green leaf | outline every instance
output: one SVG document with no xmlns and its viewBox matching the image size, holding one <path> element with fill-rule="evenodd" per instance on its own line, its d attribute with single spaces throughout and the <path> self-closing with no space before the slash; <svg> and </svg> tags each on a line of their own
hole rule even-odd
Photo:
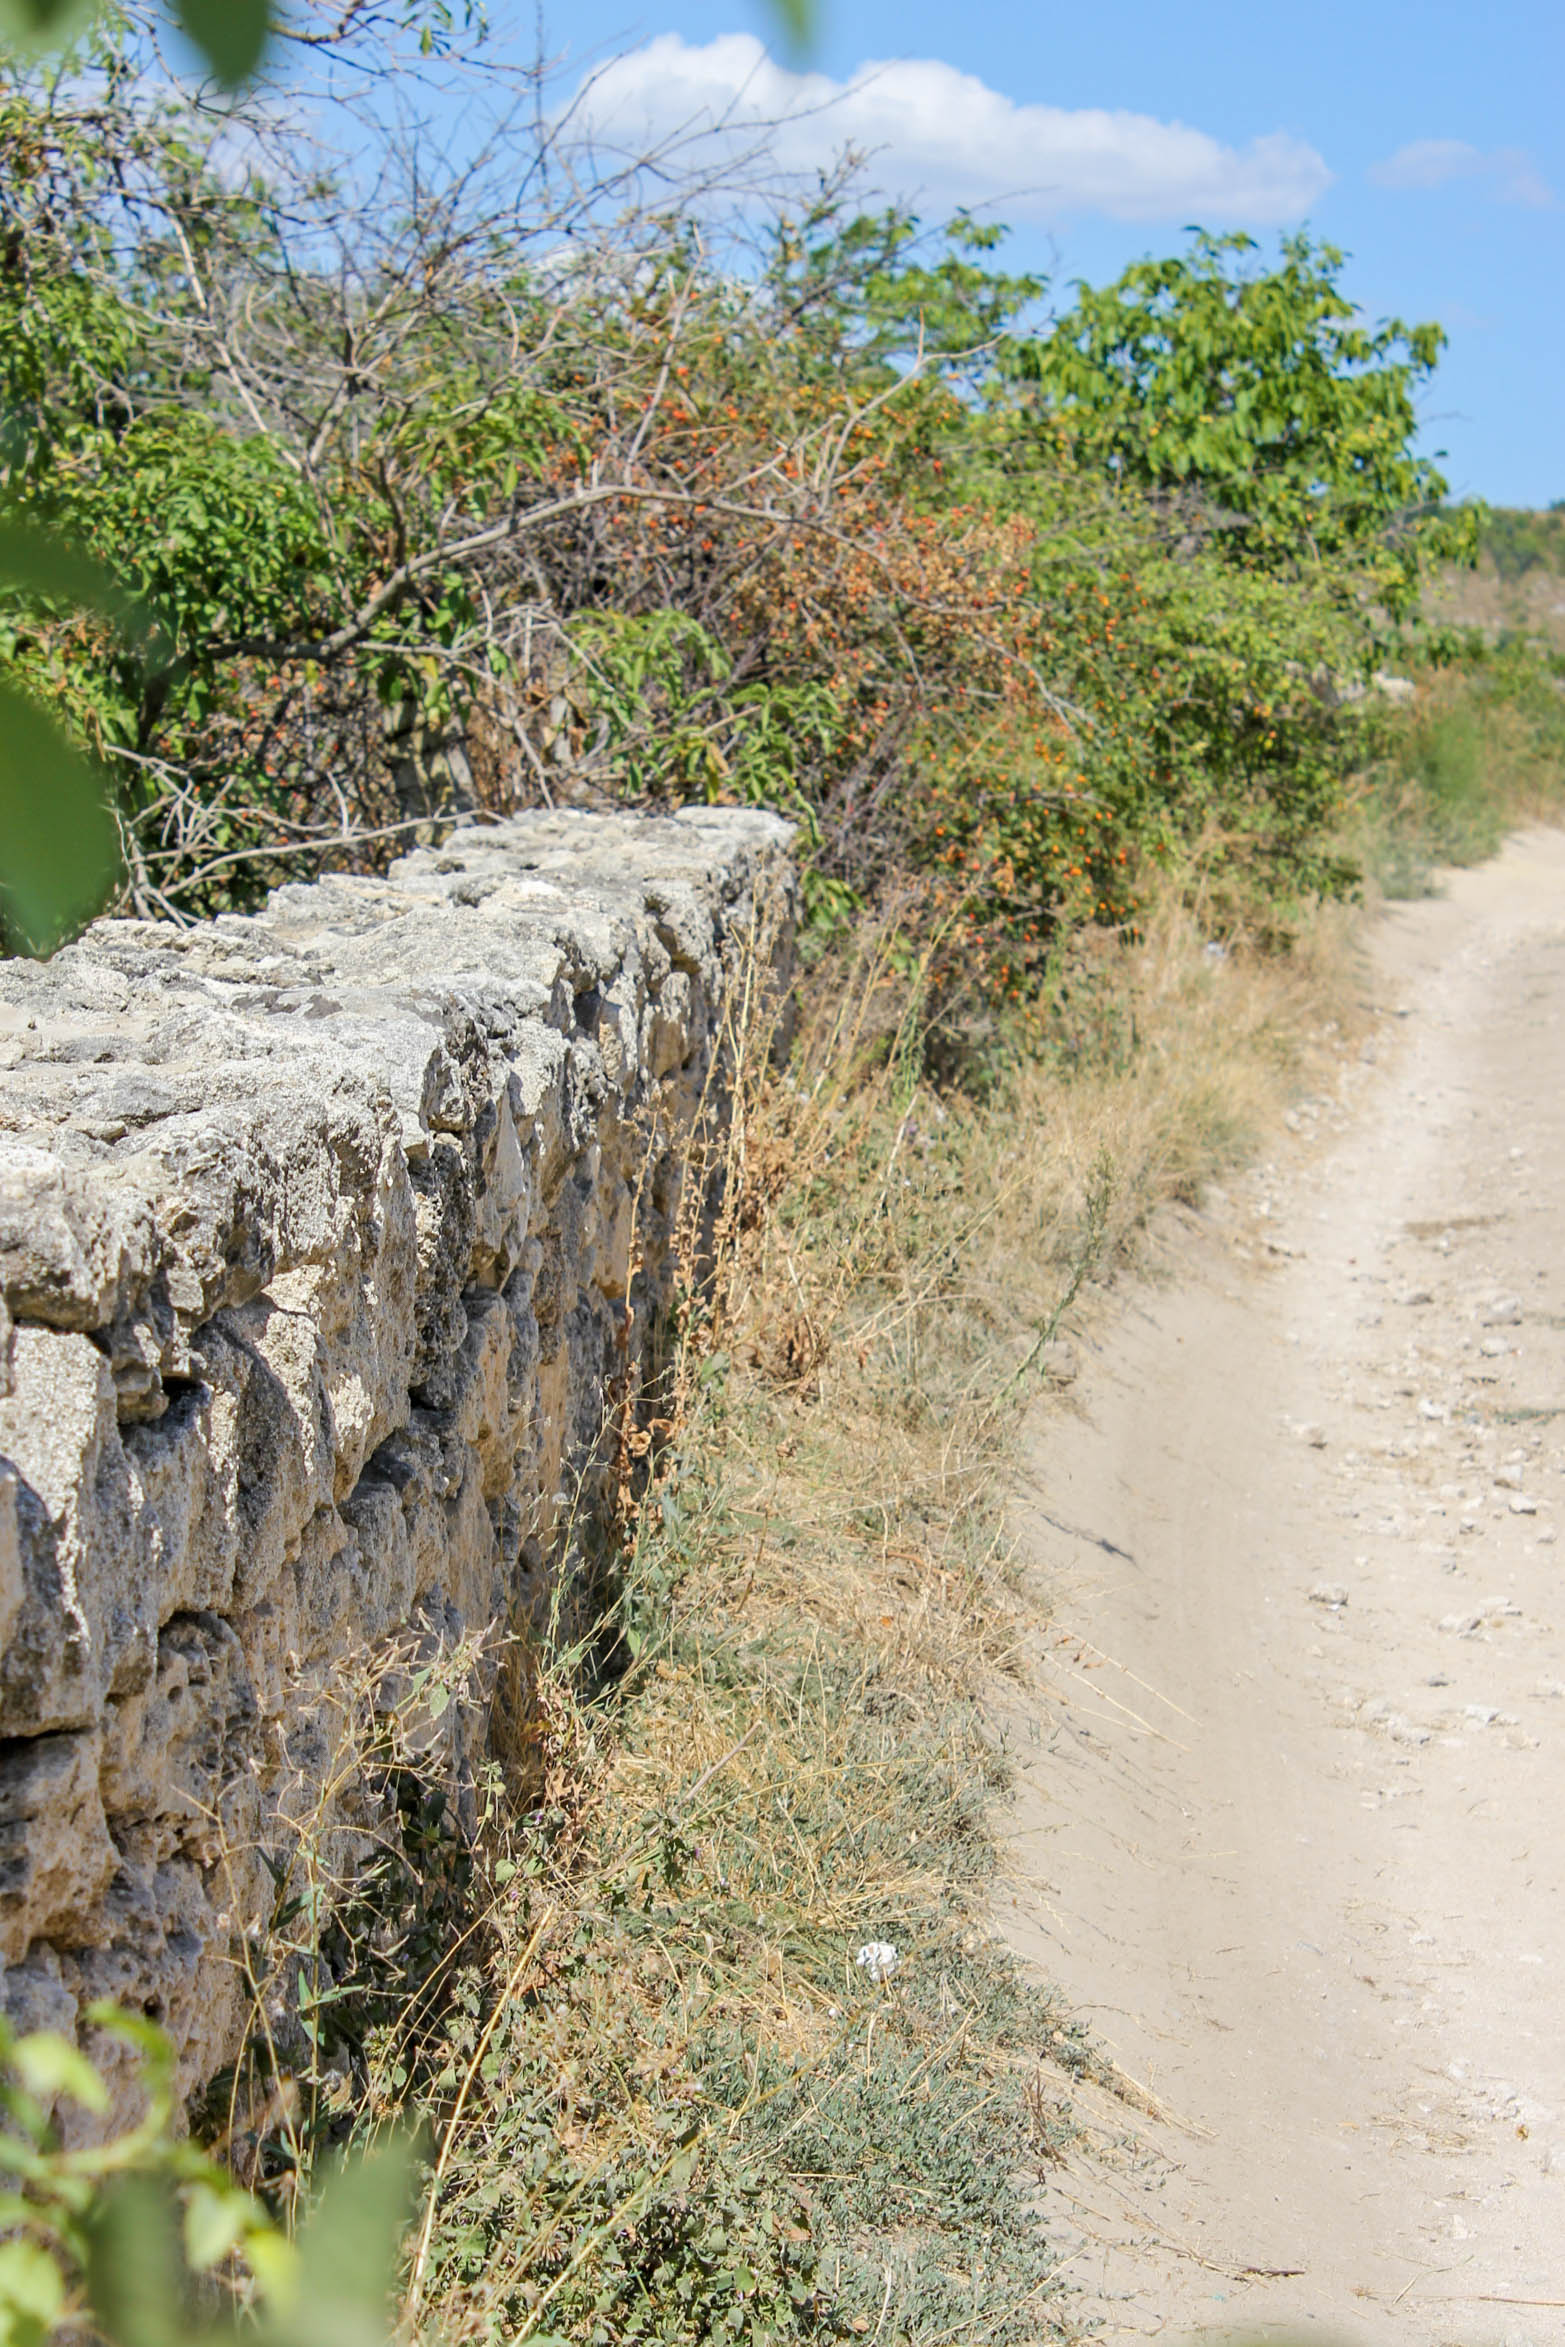
<svg viewBox="0 0 1565 2347">
<path fill-rule="evenodd" d="M 0 587 L 60 599 L 97 612 L 127 634 L 136 634 L 147 625 L 136 603 L 104 567 L 70 543 L 30 523 L 13 517 L 0 521 Z"/>
<path fill-rule="evenodd" d="M 141 2057 L 141 2084 L 146 2100 L 146 2111 L 137 2133 L 146 2138 L 156 2135 L 168 2122 L 172 2110 L 175 2064 L 174 2045 L 165 2031 L 144 2015 L 124 2010 L 109 2000 L 96 2000 L 86 2008 L 82 2018 L 87 2023 L 133 2048 Z"/>
<path fill-rule="evenodd" d="M 92 0 L 0 0 L 0 50 L 8 48 L 26 53 L 64 49 L 91 19 L 94 12 Z"/>
<path fill-rule="evenodd" d="M 109 1999 L 95 2001 L 86 2008 L 83 2018 L 89 2025 L 119 2039 L 142 2054 L 149 2065 L 161 2071 L 172 2068 L 173 2049 L 167 2034 L 160 2026 L 143 2015 L 124 2009 Z"/>
<path fill-rule="evenodd" d="M 0 678 L 0 941 L 7 949 L 44 957 L 100 910 L 120 870 L 120 844 L 103 779 L 32 699 Z"/>
<path fill-rule="evenodd" d="M 291 2306 L 296 2295 L 298 2280 L 298 2260 L 294 2246 L 276 2227 L 261 2223 L 247 2232 L 244 2244 L 245 2259 L 269 2307 Z"/>
<path fill-rule="evenodd" d="M 817 28 L 817 12 L 814 0 L 771 0 L 772 13 L 789 44 L 797 51 L 806 51 L 813 45 Z"/>
<path fill-rule="evenodd" d="M 184 2218 L 184 2242 L 187 2261 L 192 2271 L 201 2272 L 223 2261 L 245 2238 L 256 2216 L 255 2204 L 238 2188 L 224 2190 L 202 2180 L 192 2188 L 186 2200 Z"/>
<path fill-rule="evenodd" d="M 181 2288 L 183 2273 L 173 2195 L 166 2183 L 139 2176 L 123 2180 L 100 2194 L 89 2215 L 86 2267 L 87 2294 L 95 2324 L 118 2347 L 176 2347 L 186 2333 Z"/>
<path fill-rule="evenodd" d="M 233 89 L 252 77 L 260 64 L 271 28 L 272 12 L 268 0 L 177 0 L 178 22 L 204 56 L 222 85 Z"/>
<path fill-rule="evenodd" d="M 108 2093 L 96 2070 L 75 2045 L 53 2032 L 38 2032 L 22 2038 L 14 2047 L 11 2058 L 26 2089 L 44 2103 L 63 2092 L 86 2110 L 102 2114 L 110 2107 Z"/>
<path fill-rule="evenodd" d="M 42 2347 L 63 2311 L 65 2296 L 64 2281 L 52 2257 L 38 2244 L 25 2240 L 13 2240 L 0 2245 L 0 2347 Z"/>
<path fill-rule="evenodd" d="M 404 2138 L 378 2148 L 372 2155 L 336 2165 L 297 2237 L 297 2292 L 278 2309 L 282 2319 L 268 2325 L 261 2336 L 278 2347 L 384 2347 L 389 2297 L 397 2281 L 400 2239 L 413 2210 L 417 2140 Z"/>
</svg>

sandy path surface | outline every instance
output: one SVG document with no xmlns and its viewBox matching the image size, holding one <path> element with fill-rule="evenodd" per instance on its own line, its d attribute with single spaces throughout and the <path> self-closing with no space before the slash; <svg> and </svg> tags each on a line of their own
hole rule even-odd
<svg viewBox="0 0 1565 2347">
<path fill-rule="evenodd" d="M 1021 1537 L 1057 1597 L 1044 1697 L 1005 1718 L 1021 1774 L 999 1916 L 1021 1952 L 1068 1992 L 1147 2099 L 1145 2111 L 1089 2094 L 1100 2154 L 1048 2188 L 1057 2231 L 1075 2245 L 1071 2271 L 1108 2340 L 1226 2334 L 1436 2347 L 1565 2344 L 1565 1572 L 1555 1524 L 1565 1513 L 1565 834 L 1533 832 L 1431 903 L 1393 909 L 1377 927 L 1370 990 L 1396 1012 L 1345 1098 L 1304 1108 L 1304 1135 L 1171 1242 L 1167 1263 L 1085 1361 L 1068 1413 L 1040 1412 Z"/>
</svg>

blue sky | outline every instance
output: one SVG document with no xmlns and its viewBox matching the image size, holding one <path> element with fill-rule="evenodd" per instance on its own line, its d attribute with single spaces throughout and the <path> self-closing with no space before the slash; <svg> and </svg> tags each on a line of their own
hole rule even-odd
<svg viewBox="0 0 1565 2347">
<path fill-rule="evenodd" d="M 996 0 L 822 0 L 820 34 L 806 62 L 815 79 L 802 91 L 757 56 L 755 40 L 773 40 L 776 19 L 754 0 L 545 0 L 546 42 L 568 68 L 634 51 L 600 89 L 619 121 L 670 125 L 744 87 L 757 108 L 809 100 L 809 119 L 790 134 L 795 160 L 812 161 L 848 138 L 877 147 L 875 177 L 935 220 L 965 200 L 1013 223 L 1012 261 L 1100 281 L 1140 254 L 1178 249 L 1185 224 L 1249 228 L 1267 239 L 1302 223 L 1352 254 L 1348 288 L 1369 314 L 1440 319 L 1452 338 L 1424 417 L 1425 447 L 1446 450 L 1453 490 L 1498 502 L 1544 504 L 1565 494 L 1565 0 L 1316 0 L 1300 9 L 1208 0 L 1084 0 L 1048 9 Z"/>
</svg>

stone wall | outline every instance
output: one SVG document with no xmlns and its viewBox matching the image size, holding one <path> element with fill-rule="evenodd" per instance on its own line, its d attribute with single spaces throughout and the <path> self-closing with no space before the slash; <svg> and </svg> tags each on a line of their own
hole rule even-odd
<svg viewBox="0 0 1565 2347">
<path fill-rule="evenodd" d="M 0 963 L 0 2000 L 19 2025 L 70 2028 L 86 2000 L 107 1994 L 164 2022 L 191 2087 L 232 2057 L 246 2014 L 234 1948 L 268 1894 L 262 1853 L 326 1676 L 344 1657 L 399 1634 L 448 1643 L 492 1623 L 523 1632 L 582 1559 L 601 1497 L 606 1410 L 667 1312 L 683 1149 L 720 1047 L 725 997 L 769 903 L 774 962 L 789 940 L 787 826 L 765 814 L 713 810 L 669 820 L 542 814 L 457 834 L 398 862 L 385 880 L 346 877 L 279 889 L 263 912 L 186 929 L 105 920 L 48 964 Z"/>
</svg>

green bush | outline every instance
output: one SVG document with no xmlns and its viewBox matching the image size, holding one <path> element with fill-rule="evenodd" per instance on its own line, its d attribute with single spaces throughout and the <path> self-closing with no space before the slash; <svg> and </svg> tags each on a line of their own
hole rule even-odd
<svg viewBox="0 0 1565 2347">
<path fill-rule="evenodd" d="M 1352 885 L 1334 833 L 1359 740 L 1337 690 L 1369 674 L 1414 606 L 1425 567 L 1470 545 L 1473 517 L 1440 511 L 1443 483 L 1414 447 L 1415 402 L 1441 347 L 1434 325 L 1366 327 L 1341 290 L 1342 255 L 1298 236 L 1268 262 L 1246 238 L 1198 236 L 1185 256 L 1140 264 L 1038 325 L 1039 279 L 1004 268 L 1001 231 L 960 217 L 932 240 L 903 212 L 861 216 L 839 196 L 781 222 L 748 272 L 712 259 L 681 209 L 597 214 L 579 266 L 563 270 L 541 169 L 523 206 L 437 173 L 404 211 L 369 205 L 307 145 L 255 117 L 266 172 L 225 166 L 200 108 L 138 79 L 129 46 L 102 32 L 88 62 L 105 95 L 0 72 L 0 228 L 23 261 L 0 277 L 0 516 L 68 535 L 136 595 L 151 624 L 129 633 L 34 585 L 0 595 L 0 662 L 99 761 L 129 855 L 129 900 L 144 912 L 223 909 L 300 870 L 379 863 L 436 818 L 553 798 L 772 802 L 801 820 L 810 918 L 829 927 L 891 897 L 948 937 L 942 982 L 1026 996 L 1062 924 L 1135 925 L 1147 871 L 1197 853 L 1233 919 L 1278 932 L 1302 898 Z"/>
</svg>

